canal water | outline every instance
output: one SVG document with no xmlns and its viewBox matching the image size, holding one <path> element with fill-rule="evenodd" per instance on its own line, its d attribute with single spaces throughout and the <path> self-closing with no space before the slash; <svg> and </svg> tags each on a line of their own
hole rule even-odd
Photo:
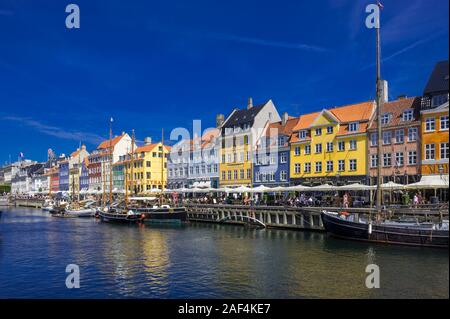
<svg viewBox="0 0 450 319">
<path fill-rule="evenodd" d="M 278 230 L 265 230 L 247 229 L 241 226 L 194 223 L 179 227 L 161 227 L 112 225 L 93 219 L 60 219 L 35 209 L 4 209 L 0 222 L 0 298 L 449 298 L 449 256 L 446 250 L 377 245 L 333 239 L 322 233 Z M 367 274 L 364 270 L 368 264 L 377 264 L 380 269 L 380 289 L 367 289 L 365 283 Z M 67 289 L 65 283 L 67 274 L 65 270 L 68 264 L 77 264 L 80 270 L 80 289 Z"/>
</svg>

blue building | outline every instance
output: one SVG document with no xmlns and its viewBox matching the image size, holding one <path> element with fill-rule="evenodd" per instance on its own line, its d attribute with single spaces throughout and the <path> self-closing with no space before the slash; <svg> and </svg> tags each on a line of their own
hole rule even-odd
<svg viewBox="0 0 450 319">
<path fill-rule="evenodd" d="M 69 191 L 69 161 L 65 160 L 59 163 L 59 191 Z"/>
<path fill-rule="evenodd" d="M 80 190 L 88 190 L 89 188 L 89 176 L 88 163 L 87 157 L 86 157 L 81 166 L 81 171 L 79 185 L 80 183 Z"/>
<path fill-rule="evenodd" d="M 284 113 L 281 121 L 273 123 L 267 125 L 264 132 L 258 141 L 256 147 L 253 166 L 253 186 L 256 187 L 262 185 L 269 187 L 284 186 L 289 186 L 290 182 L 289 178 L 290 174 L 290 146 L 289 141 L 300 119 L 289 117 L 287 113 Z"/>
</svg>

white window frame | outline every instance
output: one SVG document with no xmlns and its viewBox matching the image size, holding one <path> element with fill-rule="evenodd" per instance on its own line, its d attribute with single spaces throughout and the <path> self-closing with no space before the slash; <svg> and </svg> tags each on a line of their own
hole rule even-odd
<svg viewBox="0 0 450 319">
<path fill-rule="evenodd" d="M 435 117 L 427 117 L 425 120 L 425 132 L 432 132 L 436 130 L 436 121 Z"/>
</svg>

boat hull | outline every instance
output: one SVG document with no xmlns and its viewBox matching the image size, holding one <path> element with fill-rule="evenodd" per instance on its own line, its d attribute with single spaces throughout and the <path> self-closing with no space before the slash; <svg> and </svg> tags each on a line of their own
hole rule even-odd
<svg viewBox="0 0 450 319">
<path fill-rule="evenodd" d="M 149 209 L 143 208 L 137 210 L 141 215 L 141 219 L 143 223 L 148 224 L 181 224 L 187 222 L 187 212 L 185 208 L 153 208 Z"/>
<path fill-rule="evenodd" d="M 66 209 L 65 214 L 70 215 L 76 217 L 93 217 L 95 214 L 96 210 L 92 209 L 84 209 L 80 210 L 67 210 Z"/>
<path fill-rule="evenodd" d="M 449 231 L 428 229 L 413 227 L 407 227 L 380 225 L 373 224 L 371 233 L 369 230 L 369 224 L 360 223 L 344 220 L 326 213 L 322 213 L 321 215 L 324 226 L 327 232 L 333 236 L 346 239 L 380 243 L 391 244 L 417 246 L 426 247 L 449 248 Z"/>
<path fill-rule="evenodd" d="M 102 222 L 114 223 L 127 224 L 136 223 L 140 221 L 140 219 L 135 215 L 131 215 L 116 213 L 108 213 L 101 211 L 97 211 L 98 214 Z"/>
</svg>

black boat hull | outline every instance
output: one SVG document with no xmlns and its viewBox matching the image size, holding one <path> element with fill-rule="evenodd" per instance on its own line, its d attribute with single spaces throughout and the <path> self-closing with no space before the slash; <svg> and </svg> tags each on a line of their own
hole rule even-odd
<svg viewBox="0 0 450 319">
<path fill-rule="evenodd" d="M 164 208 L 148 209 L 142 208 L 137 210 L 141 214 L 141 218 L 144 223 L 149 224 L 181 224 L 187 222 L 187 212 L 185 208 Z"/>
<path fill-rule="evenodd" d="M 371 232 L 369 234 L 369 225 L 345 220 L 322 212 L 321 216 L 324 226 L 327 232 L 333 236 L 346 239 L 380 243 L 428 247 L 449 248 L 449 231 L 428 229 L 420 229 L 412 227 L 403 227 L 380 225 L 373 224 Z"/>
<path fill-rule="evenodd" d="M 100 218 L 102 222 L 116 223 L 127 224 L 136 223 L 140 221 L 141 220 L 137 217 L 139 216 L 132 215 L 130 216 L 125 214 L 113 213 L 106 213 L 101 211 L 97 211 L 98 215 Z"/>
</svg>

